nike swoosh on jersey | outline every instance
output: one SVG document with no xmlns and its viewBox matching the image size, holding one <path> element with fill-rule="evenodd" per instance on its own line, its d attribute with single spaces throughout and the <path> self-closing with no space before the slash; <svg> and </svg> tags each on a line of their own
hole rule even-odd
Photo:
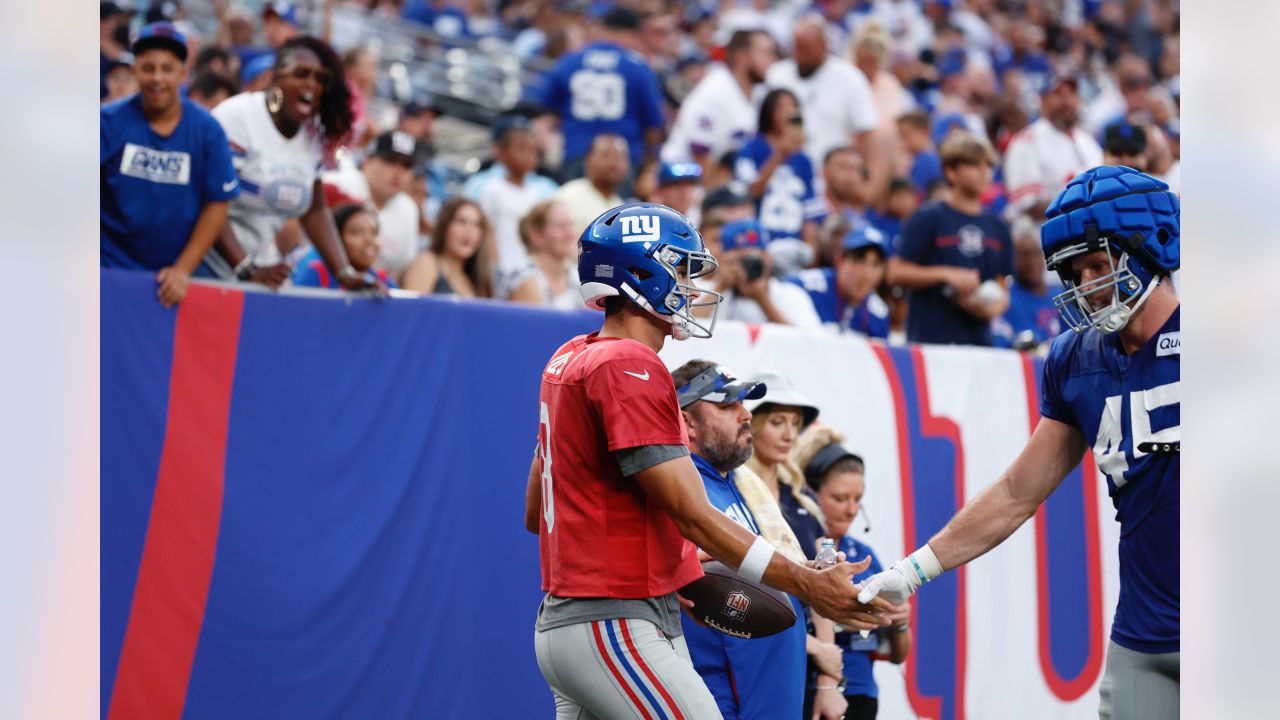
<svg viewBox="0 0 1280 720">
<path fill-rule="evenodd" d="M 235 188 L 238 182 L 235 178 L 232 180 L 222 184 L 222 189 L 224 192 L 228 192 Z"/>
<path fill-rule="evenodd" d="M 643 381 L 647 381 L 649 377 L 649 373 L 646 369 L 643 374 L 640 374 L 628 371 L 623 371 L 624 373 L 637 378 Z"/>
</svg>

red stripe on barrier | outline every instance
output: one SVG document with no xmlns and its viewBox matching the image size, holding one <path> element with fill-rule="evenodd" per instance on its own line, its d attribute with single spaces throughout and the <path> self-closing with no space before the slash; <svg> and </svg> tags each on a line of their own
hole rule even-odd
<svg viewBox="0 0 1280 720">
<path fill-rule="evenodd" d="M 619 624 L 625 645 L 645 676 L 657 690 L 672 712 L 677 720 L 684 720 L 682 713 L 672 697 L 651 670 L 638 651 L 633 641 L 625 619 L 621 619 Z"/>
<path fill-rule="evenodd" d="M 653 720 L 646 708 L 610 657 L 608 648 L 603 639 L 600 629 L 600 623 L 605 621 L 593 621 L 591 625 L 594 638 L 601 656 L 610 672 L 621 686 L 627 696 L 646 720 Z"/>
<path fill-rule="evenodd" d="M 1047 515 L 1043 504 L 1038 508 L 1034 517 L 1036 544 L 1038 652 L 1042 673 L 1051 692 L 1066 703 L 1076 700 L 1093 686 L 1102 668 L 1104 640 L 1101 577 L 1100 534 L 1097 489 L 1097 471 L 1092 451 L 1086 450 L 1081 466 L 1083 499 L 1088 620 L 1088 649 L 1085 664 L 1078 675 L 1070 679 L 1061 678 L 1052 659 L 1049 632 L 1050 622 L 1049 611 Z M 1024 354 L 1022 359 L 1030 433 L 1034 432 L 1040 420 L 1037 385 L 1031 356 Z"/>
<path fill-rule="evenodd" d="M 888 348 L 878 343 L 872 343 L 872 348 L 882 367 L 891 392 L 895 409 L 903 521 L 904 552 L 910 552 L 917 544 L 915 524 L 913 478 L 907 408 L 901 380 Z M 924 695 L 919 689 L 917 660 L 914 645 L 905 662 L 906 689 L 910 706 L 917 716 L 937 718 L 941 717 L 942 704 L 939 698 Z M 914 637 L 918 633 L 917 616 L 913 611 L 910 621 Z M 914 605 L 918 600 L 913 596 L 909 601 Z"/>
<path fill-rule="evenodd" d="M 916 344 L 910 348 L 916 378 L 921 432 L 924 437 L 940 437 L 948 439 L 955 448 L 955 492 L 957 505 L 962 508 L 966 504 L 965 489 L 965 453 L 959 426 L 949 418 L 933 415 L 931 406 L 927 373 L 921 348 Z M 967 614 L 966 587 L 966 566 L 962 565 L 954 569 L 957 580 L 956 633 L 955 707 L 952 716 L 957 720 L 964 720 L 966 716 Z"/>
<path fill-rule="evenodd" d="M 177 314 L 165 437 L 139 571 L 108 712 L 108 720 L 181 718 L 212 575 L 221 514 L 228 420 L 244 294 L 192 284 Z"/>
</svg>

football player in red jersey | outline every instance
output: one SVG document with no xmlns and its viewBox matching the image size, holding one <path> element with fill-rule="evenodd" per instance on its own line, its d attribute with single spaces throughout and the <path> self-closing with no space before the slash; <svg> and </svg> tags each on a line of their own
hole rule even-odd
<svg viewBox="0 0 1280 720">
<path fill-rule="evenodd" d="M 678 340 L 711 336 L 720 295 L 693 287 L 692 280 L 717 268 L 696 229 L 680 214 L 660 204 L 632 203 L 607 211 L 589 225 L 579 240 L 580 289 L 587 305 L 607 313 L 601 331 L 571 339 L 554 353 L 542 375 L 538 447 L 526 491 L 526 528 L 539 534 L 544 598 L 538 613 L 534 643 L 539 665 L 554 694 L 559 718 L 720 718 L 716 703 L 693 667 L 681 633 L 677 589 L 702 576 L 698 547 L 736 569 L 742 575 L 795 595 L 824 615 L 856 629 L 873 629 L 888 624 L 889 603 L 860 604 L 851 578 L 867 563 L 841 563 L 820 572 L 792 562 L 712 506 L 687 450 L 687 437 L 670 374 L 657 354 L 669 334 Z M 712 306 L 710 317 L 695 317 L 694 308 Z"/>
</svg>

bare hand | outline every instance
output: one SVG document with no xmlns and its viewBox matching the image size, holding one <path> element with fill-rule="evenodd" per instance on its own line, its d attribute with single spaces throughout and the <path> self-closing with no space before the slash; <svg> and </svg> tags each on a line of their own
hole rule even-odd
<svg viewBox="0 0 1280 720">
<path fill-rule="evenodd" d="M 380 295 L 386 295 L 387 291 L 386 287 L 380 280 L 368 273 L 348 273 L 344 275 L 339 275 L 337 279 L 342 288 L 351 291 L 356 291 L 373 290 Z"/>
<path fill-rule="evenodd" d="M 685 613 L 693 622 L 702 627 L 706 627 L 705 623 L 692 612 L 696 604 L 693 601 L 688 599 L 677 593 L 677 598 Z"/>
<path fill-rule="evenodd" d="M 891 624 L 886 616 L 894 605 L 878 597 L 866 604 L 857 601 L 858 587 L 853 584 L 852 577 L 867 569 L 870 563 L 870 555 L 859 562 L 852 563 L 844 562 L 823 570 L 815 572 L 809 590 L 809 597 L 805 598 L 818 614 L 854 630 L 874 630 Z"/>
<path fill-rule="evenodd" d="M 811 655 L 815 664 L 820 672 L 837 678 L 843 676 L 843 649 L 834 643 L 816 641 L 814 644 L 815 648 Z"/>
<path fill-rule="evenodd" d="M 744 271 L 742 278 L 736 289 L 737 293 L 743 297 L 754 300 L 759 303 L 768 297 L 768 278 L 767 274 L 763 275 L 755 280 L 746 280 L 746 276 Z"/>
<path fill-rule="evenodd" d="M 905 602 L 899 605 L 892 606 L 892 609 L 888 612 L 887 616 L 893 625 L 902 625 L 910 622 L 912 611 L 912 607 L 909 602 Z"/>
<path fill-rule="evenodd" d="M 157 290 L 157 298 L 163 307 L 170 308 L 182 301 L 188 292 L 190 275 L 189 273 L 175 266 L 168 266 L 160 270 L 156 276 L 156 281 L 159 286 Z"/>
<path fill-rule="evenodd" d="M 968 296 L 976 290 L 981 281 L 977 269 L 954 267 L 949 269 L 945 283 L 951 287 L 959 297 Z"/>
<path fill-rule="evenodd" d="M 815 693 L 814 698 L 813 713 L 810 720 L 842 720 L 847 711 L 849 701 L 837 690 L 823 690 Z"/>
<path fill-rule="evenodd" d="M 250 281 L 262 284 L 274 289 L 278 289 L 290 277 L 292 270 L 287 264 L 279 263 L 280 264 L 271 265 L 258 268 L 251 274 Z"/>
<path fill-rule="evenodd" d="M 800 151 L 805 144 L 806 138 L 802 127 L 789 124 L 783 132 L 781 140 L 778 145 L 778 151 L 784 159 Z"/>
</svg>

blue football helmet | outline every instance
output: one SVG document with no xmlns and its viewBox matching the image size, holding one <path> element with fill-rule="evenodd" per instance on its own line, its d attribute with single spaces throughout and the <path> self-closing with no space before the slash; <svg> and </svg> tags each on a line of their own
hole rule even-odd
<svg viewBox="0 0 1280 720">
<path fill-rule="evenodd" d="M 719 265 L 708 251 L 697 229 L 680 213 L 662 204 L 633 202 L 608 210 L 589 224 L 579 239 L 578 269 L 581 295 L 588 307 L 603 309 L 606 298 L 621 295 L 672 325 L 672 337 L 678 340 L 711 337 L 722 294 L 693 286 L 692 279 L 712 273 Z M 710 318 L 695 318 L 693 309 L 712 307 Z"/>
<path fill-rule="evenodd" d="M 1126 166 L 1098 166 L 1076 176 L 1048 207 L 1040 235 L 1048 269 L 1058 273 L 1067 289 L 1054 298 L 1054 304 L 1068 326 L 1078 333 L 1091 327 L 1109 335 L 1123 328 L 1162 280 L 1180 267 L 1180 201 L 1164 182 Z M 1083 284 L 1072 268 L 1072 259 L 1100 250 L 1106 250 L 1112 267 L 1109 273 Z M 1110 302 L 1103 306 L 1089 298 L 1109 289 Z"/>
</svg>

